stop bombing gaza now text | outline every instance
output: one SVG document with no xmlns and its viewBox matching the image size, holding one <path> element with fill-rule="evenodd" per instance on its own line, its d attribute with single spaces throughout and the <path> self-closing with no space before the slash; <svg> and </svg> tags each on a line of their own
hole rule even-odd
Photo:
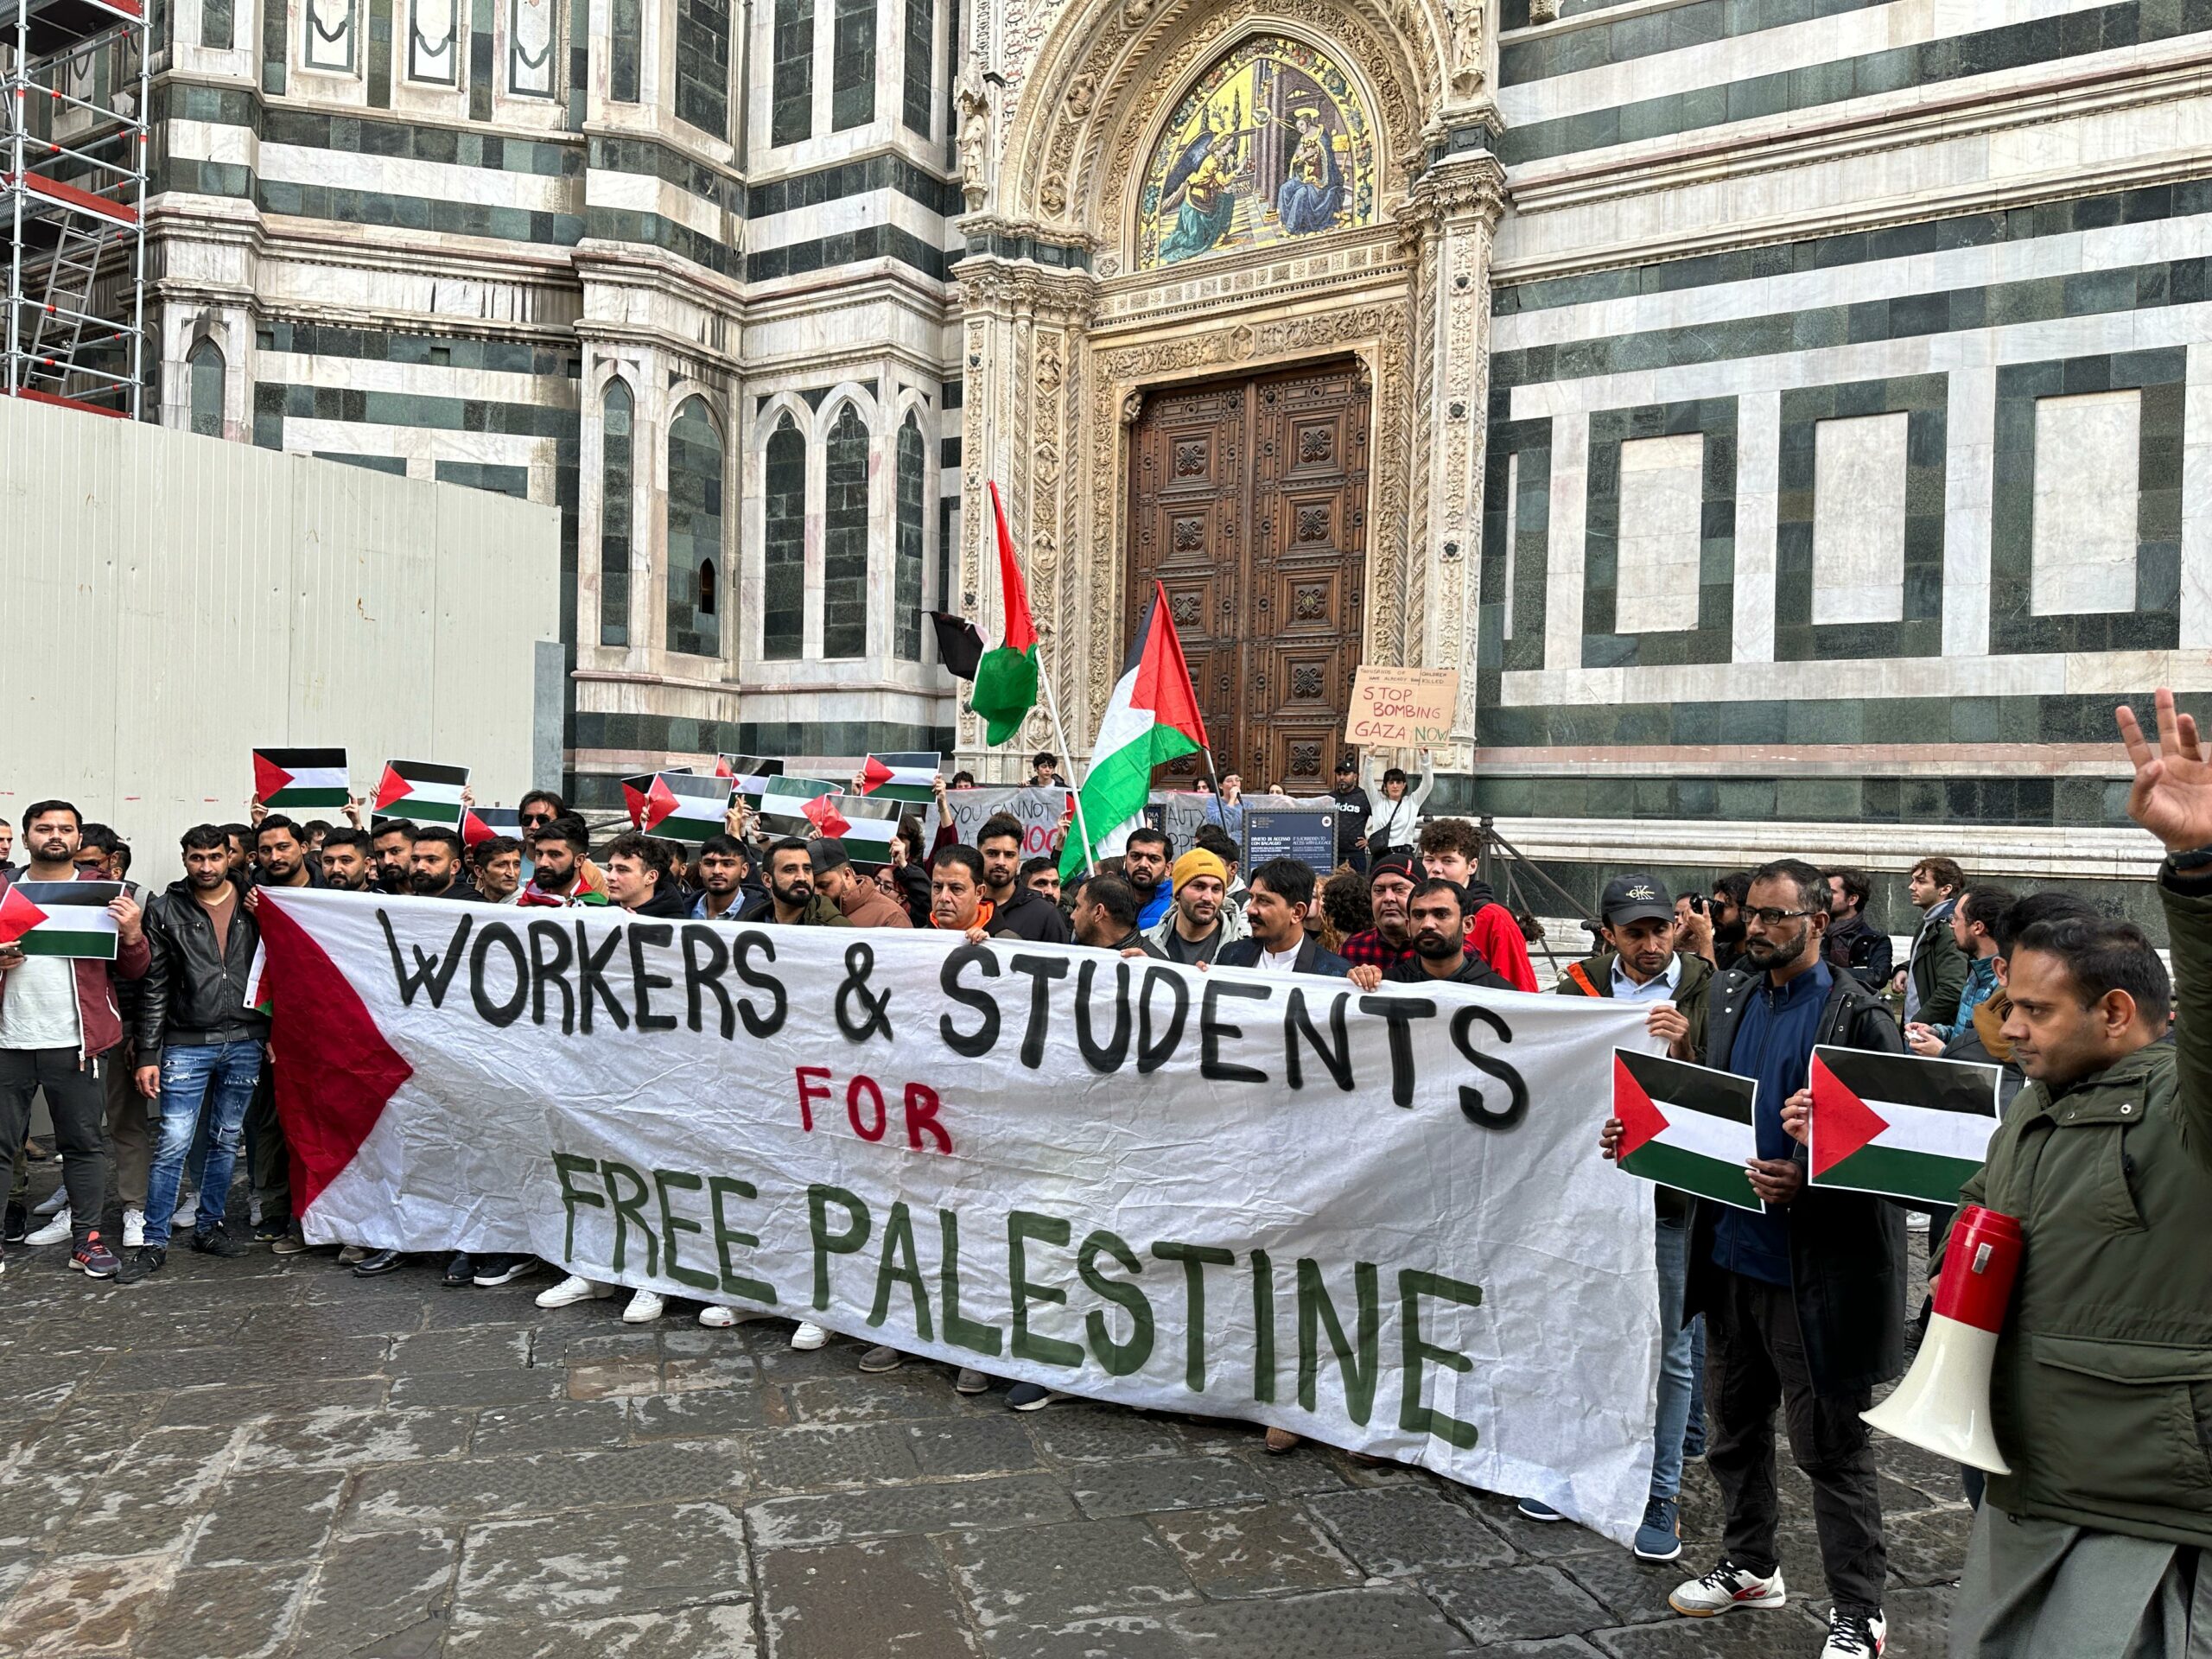
<svg viewBox="0 0 2212 1659">
<path fill-rule="evenodd" d="M 1215 1082 L 1271 1086 L 1255 1044 L 1279 1039 L 1287 1088 L 1360 1086 L 1346 1017 L 1351 1004 L 1384 1021 L 1393 1102 L 1410 1109 L 1416 1091 L 1412 1024 L 1444 1012 L 1429 998 L 1211 978 L 1193 1014 L 1187 982 L 1157 965 L 1068 958 L 964 944 L 946 955 L 939 989 L 973 1017 L 939 1016 L 938 1037 L 957 1054 L 981 1058 L 1020 1035 L 1020 1063 L 1037 1070 L 1054 1014 L 1071 1020 L 1084 1061 L 1098 1073 L 1156 1071 L 1197 1039 L 1200 1076 Z M 765 1038 L 782 1029 L 791 1008 L 771 935 L 756 928 L 726 933 L 705 924 L 625 923 L 593 943 L 584 924 L 541 918 L 521 926 L 462 916 L 442 953 L 410 946 L 411 969 L 383 910 L 378 912 L 402 1004 L 442 1007 L 465 960 L 470 1007 L 501 1028 L 523 1019 L 588 1034 L 602 1013 L 619 1030 L 706 1032 Z M 760 1234 L 733 1226 L 728 1204 L 757 1200 L 756 1184 L 724 1174 L 634 1166 L 555 1150 L 571 1255 L 579 1208 L 606 1210 L 614 1271 L 621 1272 L 634 1233 L 646 1270 L 725 1295 L 777 1305 L 776 1289 L 737 1268 L 730 1247 L 755 1247 Z M 1152 1300 L 1136 1283 L 1109 1277 L 1101 1258 L 1140 1274 L 1141 1256 L 1116 1232 L 1096 1228 L 1077 1244 L 1068 1219 L 1013 1209 L 1004 1221 L 1014 1358 L 1079 1367 L 1083 1348 L 1030 1329 L 1032 1304 L 1068 1305 L 1065 1287 L 1032 1276 L 1035 1246 L 1074 1248 L 1076 1274 L 1094 1294 L 1127 1316 L 1128 1336 L 1117 1339 L 1104 1306 L 1090 1308 L 1082 1321 L 1091 1356 L 1110 1376 L 1132 1374 L 1151 1357 L 1159 1324 Z M 881 1325 L 900 1285 L 910 1292 L 915 1329 L 930 1340 L 931 1306 L 907 1204 L 874 1205 L 845 1189 L 817 1182 L 805 1190 L 815 1308 L 829 1307 L 830 1258 L 862 1251 L 883 1216 L 869 1324 Z M 1312 1410 L 1324 1338 L 1342 1373 L 1347 1410 L 1362 1425 L 1372 1415 L 1383 1322 L 1377 1264 L 1354 1262 L 1349 1323 L 1331 1295 L 1321 1263 L 1302 1257 L 1290 1266 L 1298 1323 L 1296 1388 L 1300 1406 Z M 1471 1449 L 1478 1429 L 1421 1403 L 1421 1376 L 1431 1363 L 1465 1372 L 1473 1362 L 1422 1337 L 1423 1299 L 1480 1306 L 1480 1287 L 1409 1267 L 1395 1273 L 1402 1363 L 1399 1427 Z M 1452 1045 L 1488 1085 L 1457 1084 L 1465 1121 L 1490 1132 L 1509 1132 L 1527 1116 L 1529 1091 L 1516 1068 L 1474 1045 L 1478 1033 L 1510 1043 L 1510 1026 L 1496 1010 L 1469 1006 L 1450 1010 Z M 1160 1239 L 1145 1254 L 1183 1268 L 1185 1387 L 1208 1395 L 1207 1268 L 1235 1268 L 1238 1253 L 1219 1245 Z M 1005 1332 L 961 1312 L 959 1214 L 938 1211 L 938 1308 L 946 1342 L 996 1357 Z M 1254 1401 L 1276 1400 L 1275 1268 L 1264 1249 L 1244 1252 L 1257 1336 L 1248 1373 Z M 849 947 L 835 1019 L 850 1041 L 891 1033 L 888 992 L 868 993 L 868 947 Z M 953 1117 L 933 1087 L 905 1084 L 905 1143 L 912 1150 L 950 1151 Z M 881 1085 L 858 1076 L 843 1090 L 846 1116 L 861 1140 L 884 1141 L 892 1122 Z M 832 1101 L 828 1067 L 802 1066 L 794 1078 L 794 1114 L 810 1132 L 815 1104 Z M 717 1272 L 678 1263 L 683 1236 L 712 1234 Z M 706 1221 L 677 1212 L 702 1192 L 712 1196 Z M 1004 1005 L 987 982 L 1027 979 Z M 1249 1034 L 1226 1014 L 1249 1020 L 1265 1009 L 1273 1023 Z M 1054 988 L 1073 991 L 1071 1007 L 1057 1007 Z"/>
</svg>

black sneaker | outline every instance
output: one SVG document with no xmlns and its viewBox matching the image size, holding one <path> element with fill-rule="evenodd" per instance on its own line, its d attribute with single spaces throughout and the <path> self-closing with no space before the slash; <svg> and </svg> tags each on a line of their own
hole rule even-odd
<svg viewBox="0 0 2212 1659">
<path fill-rule="evenodd" d="M 25 1240 L 29 1229 L 28 1208 L 22 1200 L 10 1200 L 5 1205 L 4 1223 L 0 1223 L 0 1243 L 20 1243 Z"/>
<path fill-rule="evenodd" d="M 112 1279 L 118 1275 L 122 1264 L 103 1241 L 99 1232 L 92 1231 L 85 1241 L 75 1248 L 67 1263 L 68 1268 L 86 1273 L 92 1279 Z"/>
<path fill-rule="evenodd" d="M 142 1245 L 135 1250 L 130 1259 L 123 1263 L 116 1275 L 118 1284 L 135 1283 L 161 1271 L 165 1265 L 168 1252 L 164 1247 Z"/>
<path fill-rule="evenodd" d="M 469 1287 L 474 1281 L 473 1258 L 468 1252 L 455 1252 L 448 1258 L 440 1282 L 444 1288 Z"/>
<path fill-rule="evenodd" d="M 495 1287 L 511 1282 L 532 1272 L 537 1264 L 533 1256 L 495 1254 L 474 1257 L 473 1283 L 476 1287 Z"/>
<path fill-rule="evenodd" d="M 205 1231 L 194 1230 L 189 1247 L 195 1252 L 226 1258 L 235 1258 L 246 1253 L 245 1247 L 231 1237 L 226 1227 L 219 1224 Z"/>
<path fill-rule="evenodd" d="M 288 1216 L 266 1217 L 254 1225 L 252 1236 L 255 1243 L 267 1244 L 275 1243 L 283 1240 L 290 1234 L 292 1228 L 291 1218 Z"/>
<path fill-rule="evenodd" d="M 395 1249 L 378 1249 L 371 1253 L 354 1264 L 352 1270 L 356 1276 L 378 1276 L 397 1268 L 403 1262 L 403 1253 Z"/>
</svg>

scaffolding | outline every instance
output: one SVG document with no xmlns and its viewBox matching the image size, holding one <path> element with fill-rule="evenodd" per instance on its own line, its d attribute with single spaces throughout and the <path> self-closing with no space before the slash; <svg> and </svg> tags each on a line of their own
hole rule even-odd
<svg viewBox="0 0 2212 1659">
<path fill-rule="evenodd" d="M 4 381 L 6 393 L 137 419 L 144 381 L 143 313 L 150 40 L 143 0 L 0 0 L 0 218 L 10 229 Z"/>
</svg>

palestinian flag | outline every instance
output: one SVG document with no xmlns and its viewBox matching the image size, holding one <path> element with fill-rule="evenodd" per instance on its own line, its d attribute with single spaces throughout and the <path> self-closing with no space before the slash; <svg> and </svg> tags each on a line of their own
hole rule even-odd
<svg viewBox="0 0 2212 1659">
<path fill-rule="evenodd" d="M 939 610 L 928 613 L 933 626 L 941 664 L 957 679 L 973 681 L 983 654 L 982 639 L 974 624 L 957 615 Z"/>
<path fill-rule="evenodd" d="M 825 802 L 835 802 L 835 810 L 844 821 L 842 829 L 824 833 L 836 835 L 842 842 L 852 862 L 858 868 L 872 869 L 890 862 L 890 849 L 906 804 L 883 794 L 858 797 L 849 795 L 821 798 Z"/>
<path fill-rule="evenodd" d="M 1183 653 L 1165 602 L 1164 589 L 1157 581 L 1105 710 L 1079 797 L 1080 811 L 1063 849 L 1063 879 L 1117 851 L 1129 830 L 1138 827 L 1149 801 L 1152 771 L 1156 766 L 1209 747 L 1202 718 Z"/>
<path fill-rule="evenodd" d="M 26 956 L 115 960 L 118 947 L 118 926 L 105 907 L 123 893 L 122 883 L 109 881 L 17 881 L 0 890 L 0 945 L 13 945 Z"/>
<path fill-rule="evenodd" d="M 1998 1101 L 1998 1066 L 1823 1046 L 1815 1048 L 1810 1067 L 1811 1112 L 1810 1184 L 1863 1192 L 1934 1205 L 1955 1205 L 1961 1185 L 1984 1162 L 1987 1143 L 2000 1120 Z"/>
<path fill-rule="evenodd" d="M 743 799 L 748 806 L 757 810 L 768 778 L 783 774 L 785 762 L 780 759 L 727 753 L 719 754 L 715 775 L 728 781 L 734 795 Z"/>
<path fill-rule="evenodd" d="M 625 807 L 633 828 L 644 830 L 648 800 L 655 781 L 661 777 L 675 774 L 690 775 L 689 767 L 666 768 L 663 772 L 624 777 L 620 781 Z"/>
<path fill-rule="evenodd" d="M 346 807 L 351 798 L 346 753 L 344 749 L 270 748 L 252 751 L 256 801 L 272 810 Z"/>
<path fill-rule="evenodd" d="M 1004 643 L 984 655 L 976 669 L 969 703 L 970 709 L 986 720 L 986 743 L 995 747 L 1011 739 L 1039 696 L 1038 639 L 1004 511 L 995 481 L 988 486 L 996 532 L 1005 629 Z"/>
<path fill-rule="evenodd" d="M 461 825 L 464 810 L 461 796 L 468 783 L 469 769 L 421 761 L 393 760 L 386 763 L 373 804 L 374 817 L 403 818 L 418 824 Z"/>
<path fill-rule="evenodd" d="M 522 834 L 518 809 L 500 807 L 466 809 L 460 828 L 465 848 L 472 850 L 486 841 L 502 836 L 520 840 Z"/>
<path fill-rule="evenodd" d="M 626 801 L 634 793 L 639 796 L 632 810 L 632 821 L 645 834 L 696 845 L 724 830 L 730 797 L 728 780 L 685 772 L 665 772 L 653 774 L 643 791 L 632 791 L 628 779 L 625 783 Z"/>
<path fill-rule="evenodd" d="M 825 837 L 842 837 L 851 827 L 850 822 L 840 812 L 837 804 L 846 798 L 839 794 L 825 794 L 807 800 L 802 808 L 804 817 Z"/>
<path fill-rule="evenodd" d="M 1612 1114 L 1624 1125 L 1617 1161 L 1630 1174 L 1738 1209 L 1758 1212 L 1764 1208 L 1749 1182 L 1745 1166 L 1758 1155 L 1753 1114 L 1758 1086 L 1755 1080 L 1661 1056 L 1615 1049 Z"/>
<path fill-rule="evenodd" d="M 942 755 L 922 753 L 904 753 L 868 756 L 862 769 L 862 793 L 871 798 L 925 804 L 934 799 L 934 783 L 943 766 Z"/>
<path fill-rule="evenodd" d="M 772 837 L 806 836 L 816 823 L 816 814 L 807 809 L 815 799 L 842 794 L 842 787 L 839 784 L 779 774 L 766 779 L 759 810 L 762 829 Z"/>
</svg>

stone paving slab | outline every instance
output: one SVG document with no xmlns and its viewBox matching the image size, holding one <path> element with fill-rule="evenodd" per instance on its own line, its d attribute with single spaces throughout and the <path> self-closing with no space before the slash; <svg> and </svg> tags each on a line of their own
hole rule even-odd
<svg viewBox="0 0 2212 1659">
<path fill-rule="evenodd" d="M 1813 1659 L 1826 1609 L 1804 1479 L 1783 1469 L 1788 1608 L 1694 1624 L 1668 1611 L 1666 1592 L 1717 1554 L 1720 1503 L 1701 1462 L 1686 1474 L 1682 1561 L 1654 1567 L 1576 1526 L 1531 1524 L 1506 1499 L 1313 1444 L 1272 1457 L 1249 1425 L 1066 1400 L 1033 1414 L 1008 1412 L 1002 1390 L 962 1397 L 948 1367 L 913 1360 L 883 1376 L 860 1375 L 856 1341 L 796 1353 L 783 1320 L 702 1330 L 684 1302 L 654 1326 L 621 1325 L 620 1298 L 541 1313 L 542 1274 L 492 1291 L 442 1289 L 434 1260 L 364 1281 L 323 1253 L 216 1261 L 181 1253 L 156 1280 L 121 1289 L 62 1272 L 59 1249 L 10 1253 L 3 1288 L 15 1317 L 0 1334 L 0 1656 L 29 1659 Z M 1913 1448 L 1882 1441 L 1892 1659 L 1937 1656 L 1969 1519 L 1952 1467 Z"/>
</svg>

